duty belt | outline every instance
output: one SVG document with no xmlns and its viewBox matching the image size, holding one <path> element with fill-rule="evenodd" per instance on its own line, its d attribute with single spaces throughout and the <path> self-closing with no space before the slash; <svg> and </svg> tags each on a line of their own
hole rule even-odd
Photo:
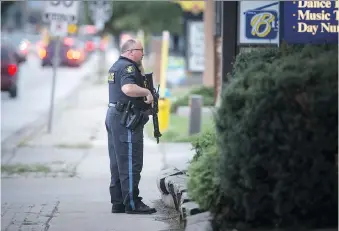
<svg viewBox="0 0 339 231">
<path fill-rule="evenodd" d="M 119 102 L 110 102 L 108 105 L 108 107 L 113 107 L 119 112 L 121 112 L 125 109 L 126 105 L 126 104 Z"/>
<path fill-rule="evenodd" d="M 110 102 L 108 105 L 108 107 L 113 107 L 117 109 L 117 110 L 122 112 L 125 108 L 127 105 L 126 103 L 118 102 Z M 137 106 L 136 107 L 135 103 L 133 107 L 138 110 L 141 111 L 145 111 L 145 109 Z"/>
</svg>

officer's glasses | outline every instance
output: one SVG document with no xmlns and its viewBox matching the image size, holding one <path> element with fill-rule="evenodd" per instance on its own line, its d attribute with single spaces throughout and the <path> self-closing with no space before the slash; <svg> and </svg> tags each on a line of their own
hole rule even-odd
<svg viewBox="0 0 339 231">
<path fill-rule="evenodd" d="M 131 49 L 127 51 L 129 51 L 138 50 L 142 52 L 142 54 L 144 50 L 142 49 Z"/>
</svg>

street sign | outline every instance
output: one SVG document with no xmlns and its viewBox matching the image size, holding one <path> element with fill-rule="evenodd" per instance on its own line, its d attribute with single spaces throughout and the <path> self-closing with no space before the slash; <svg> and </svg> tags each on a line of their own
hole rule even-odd
<svg viewBox="0 0 339 231">
<path fill-rule="evenodd" d="M 112 15 L 112 1 L 99 0 L 95 1 L 90 1 L 88 2 L 89 6 L 89 8 L 93 21 L 94 19 L 95 21 L 98 16 L 107 18 L 106 19 L 106 22 Z M 102 12 L 99 16 L 98 11 L 98 10 Z"/>
<path fill-rule="evenodd" d="M 58 36 L 63 37 L 67 36 L 68 32 L 68 22 L 66 21 L 58 21 L 54 20 L 51 22 L 50 29 L 50 33 L 54 36 Z"/>
<path fill-rule="evenodd" d="M 88 2 L 89 12 L 91 17 L 95 24 L 95 26 L 98 32 L 102 32 L 104 29 L 105 23 L 111 18 L 112 14 L 112 1 L 98 0 L 94 1 L 90 1 Z M 99 49 L 100 55 L 98 61 L 99 61 L 98 70 L 98 76 L 102 76 L 101 70 L 102 72 L 102 63 L 105 62 L 105 51 L 100 49 Z"/>
<path fill-rule="evenodd" d="M 111 18 L 112 14 L 112 1 L 98 0 L 96 1 L 92 1 L 88 2 L 89 6 L 89 9 L 92 20 L 94 21 L 97 28 L 100 32 L 104 27 L 104 24 Z"/>
<path fill-rule="evenodd" d="M 100 21 L 107 22 L 110 18 L 112 14 L 111 11 L 104 8 L 97 8 L 92 14 L 93 19 L 96 21 Z"/>
<path fill-rule="evenodd" d="M 73 24 L 77 23 L 78 19 L 78 11 L 79 1 L 58 0 L 54 0 L 56 1 L 46 1 L 45 4 L 45 10 L 43 16 L 43 20 L 46 22 L 50 22 L 56 20 L 61 21 L 65 21 L 71 24 Z"/>
<path fill-rule="evenodd" d="M 104 29 L 104 21 L 98 20 L 97 20 L 95 24 L 96 27 L 98 31 L 100 31 Z"/>
<path fill-rule="evenodd" d="M 78 11 L 79 1 L 54 0 L 52 1 L 45 1 L 45 10 L 43 16 L 43 21 L 50 23 L 50 31 L 52 35 L 56 37 L 56 44 L 54 48 L 53 65 L 53 69 L 52 86 L 50 107 L 48 125 L 48 132 L 51 133 L 52 129 L 52 123 L 54 111 L 54 104 L 55 92 L 57 73 L 57 68 L 60 62 L 60 49 L 62 36 L 63 37 L 67 36 L 68 32 L 68 24 L 76 24 L 78 20 Z"/>
<path fill-rule="evenodd" d="M 75 24 L 69 24 L 68 27 L 68 31 L 71 35 L 72 34 L 76 33 L 77 29 L 77 25 Z"/>
</svg>

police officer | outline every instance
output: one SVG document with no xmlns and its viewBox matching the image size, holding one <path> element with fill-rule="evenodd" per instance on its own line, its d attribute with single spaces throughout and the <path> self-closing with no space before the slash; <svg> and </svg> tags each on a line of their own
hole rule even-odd
<svg viewBox="0 0 339 231">
<path fill-rule="evenodd" d="M 109 71 L 108 77 L 109 93 L 109 107 L 107 112 L 105 124 L 108 135 L 108 140 L 111 174 L 110 191 L 112 207 L 112 213 L 147 214 L 151 214 L 157 211 L 144 204 L 139 196 L 139 187 L 140 175 L 143 165 L 143 129 L 148 120 L 148 113 L 153 101 L 153 97 L 150 91 L 144 87 L 144 76 L 141 72 L 142 68 L 143 48 L 141 43 L 136 40 L 130 39 L 123 44 L 121 48 L 121 54 L 118 60 L 112 66 Z M 141 119 L 134 121 L 138 121 L 133 128 L 126 126 L 135 119 L 133 115 L 143 115 Z"/>
</svg>

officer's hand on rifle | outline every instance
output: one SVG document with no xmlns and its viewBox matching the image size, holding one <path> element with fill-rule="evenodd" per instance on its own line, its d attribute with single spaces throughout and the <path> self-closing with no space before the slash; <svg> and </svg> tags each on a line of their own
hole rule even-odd
<svg viewBox="0 0 339 231">
<path fill-rule="evenodd" d="M 148 116 L 152 115 L 152 111 L 153 110 L 149 109 L 145 111 L 145 114 Z"/>
<path fill-rule="evenodd" d="M 148 95 L 146 96 L 146 100 L 144 102 L 148 104 L 154 103 L 152 102 L 154 101 L 152 93 L 149 91 Z"/>
</svg>

